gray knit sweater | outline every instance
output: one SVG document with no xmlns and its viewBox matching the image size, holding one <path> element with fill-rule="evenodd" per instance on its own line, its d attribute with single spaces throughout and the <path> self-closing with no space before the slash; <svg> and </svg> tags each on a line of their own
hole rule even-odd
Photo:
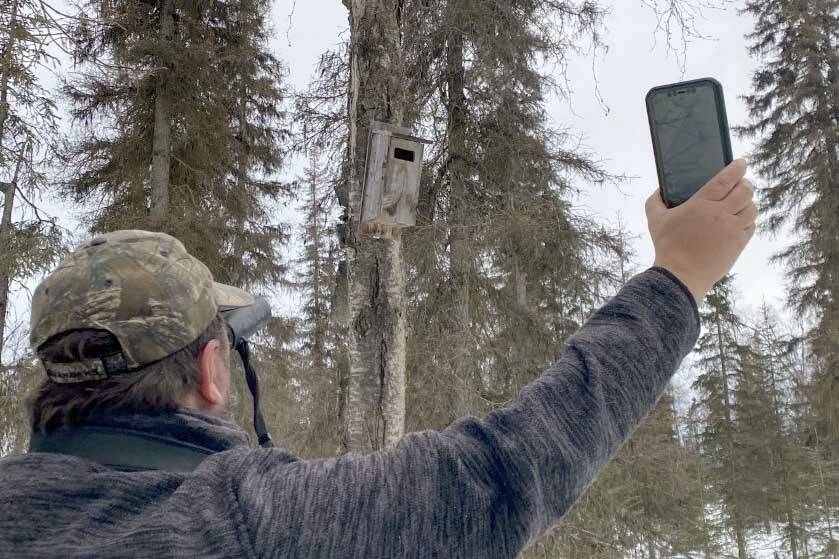
<svg viewBox="0 0 839 559">
<path fill-rule="evenodd" d="M 654 267 L 635 277 L 572 337 L 558 361 L 522 390 L 513 403 L 482 418 L 462 417 L 445 430 L 405 434 L 394 449 L 366 454 L 350 453 L 338 458 L 304 461 L 281 449 L 249 449 L 246 434 L 231 422 L 188 411 L 167 415 L 114 416 L 109 423 L 200 442 L 218 449 L 192 473 L 122 472 L 76 457 L 39 452 L 0 459 L 0 557 L 7 558 L 404 558 L 513 558 L 557 523 L 652 408 L 685 355 L 691 350 L 699 334 L 699 315 L 687 288 L 667 272 Z"/>
</svg>

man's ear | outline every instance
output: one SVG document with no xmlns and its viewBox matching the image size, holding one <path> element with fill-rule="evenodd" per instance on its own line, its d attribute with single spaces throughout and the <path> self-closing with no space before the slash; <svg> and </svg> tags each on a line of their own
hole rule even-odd
<svg viewBox="0 0 839 559">
<path fill-rule="evenodd" d="M 198 392 L 209 405 L 214 406 L 220 406 L 224 405 L 224 399 L 219 385 L 221 373 L 218 354 L 222 351 L 221 342 L 216 339 L 211 339 L 200 351 L 198 357 Z"/>
</svg>

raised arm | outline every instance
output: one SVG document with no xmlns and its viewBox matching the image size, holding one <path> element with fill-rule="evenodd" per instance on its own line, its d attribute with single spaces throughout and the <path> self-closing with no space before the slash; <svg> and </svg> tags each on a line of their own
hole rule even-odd
<svg viewBox="0 0 839 559">
<path fill-rule="evenodd" d="M 570 340 L 558 361 L 524 389 L 510 406 L 489 413 L 485 418 L 463 417 L 441 432 L 429 431 L 408 434 L 392 449 L 366 454 L 351 453 L 331 460 L 295 461 L 279 450 L 254 450 L 235 461 L 233 494 L 242 518 L 246 542 L 259 557 L 369 557 L 512 558 L 560 520 L 641 421 L 650 412 L 673 374 L 700 334 L 696 300 L 729 270 L 752 234 L 737 220 L 720 224 L 721 209 L 713 204 L 685 212 L 697 231 L 706 230 L 694 254 L 696 260 L 664 258 L 657 248 L 657 262 L 672 263 L 676 273 L 657 266 L 631 279 L 618 295 L 594 314 Z M 693 231 L 678 230 L 678 224 L 661 222 L 665 217 L 672 220 L 678 208 L 652 218 L 667 242 L 681 234 L 690 251 Z M 743 244 L 726 265 L 713 262 L 713 244 L 727 235 Z M 719 204 L 738 191 L 733 184 L 714 203 Z M 706 271 L 709 265 L 722 270 L 718 278 Z M 660 208 L 647 206 L 651 214 Z"/>
<path fill-rule="evenodd" d="M 463 417 L 441 432 L 429 431 L 405 435 L 394 449 L 368 454 L 350 454 L 331 460 L 283 463 L 283 455 L 272 451 L 253 451 L 255 460 L 246 467 L 236 481 L 245 519 L 259 556 L 300 557 L 440 557 L 511 558 L 559 520 L 655 404 L 677 366 L 694 345 L 700 327 L 695 302 L 686 287 L 663 269 L 652 269 L 631 280 L 613 300 L 600 309 L 570 341 L 560 359 L 520 393 L 511 406 L 489 413 L 485 418 Z"/>
</svg>

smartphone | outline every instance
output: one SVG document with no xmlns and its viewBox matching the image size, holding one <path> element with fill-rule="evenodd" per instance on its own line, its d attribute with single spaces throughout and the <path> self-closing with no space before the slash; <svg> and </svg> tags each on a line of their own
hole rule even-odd
<svg viewBox="0 0 839 559">
<path fill-rule="evenodd" d="M 675 207 L 685 202 L 713 177 L 733 160 L 731 143 L 722 85 L 716 79 L 705 78 L 656 87 L 650 90 L 646 97 L 646 103 L 658 176 L 662 197 L 667 207 Z"/>
</svg>

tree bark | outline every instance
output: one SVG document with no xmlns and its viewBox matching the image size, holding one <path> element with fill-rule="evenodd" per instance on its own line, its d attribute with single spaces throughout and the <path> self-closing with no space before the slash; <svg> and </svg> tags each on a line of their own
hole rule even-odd
<svg viewBox="0 0 839 559">
<path fill-rule="evenodd" d="M 708 500 L 706 493 L 706 477 L 704 474 L 704 459 L 697 445 L 700 438 L 697 426 L 698 421 L 694 414 L 693 406 L 691 408 L 688 417 L 688 422 L 687 426 L 690 440 L 690 450 L 698 459 L 696 462 L 696 480 L 699 493 L 699 504 L 701 509 L 702 551 L 702 557 L 705 559 L 711 559 L 713 555 L 710 548 L 710 532 L 706 510 L 706 504 Z"/>
<path fill-rule="evenodd" d="M 822 501 L 822 507 L 825 511 L 828 534 L 828 549 L 830 552 L 830 557 L 836 558 L 836 547 L 833 532 L 833 521 L 828 493 L 824 476 L 823 466 L 821 457 L 817 457 L 816 461 L 819 477 L 819 481 L 820 497 Z M 815 450 L 820 451 L 820 446 L 817 441 Z M 816 432 L 815 436 L 818 442 L 818 435 Z"/>
<path fill-rule="evenodd" d="M 153 226 L 160 229 L 164 226 L 169 210 L 170 194 L 169 190 L 171 155 L 171 132 L 170 111 L 167 82 L 168 78 L 168 69 L 158 69 L 159 73 L 155 87 L 154 131 L 153 136 L 151 182 L 151 208 L 150 215 Z M 162 0 L 160 20 L 160 37 L 162 42 L 167 43 L 172 41 L 174 33 L 174 0 Z"/>
<path fill-rule="evenodd" d="M 727 431 L 725 436 L 728 447 L 730 471 L 729 487 L 732 489 L 736 486 L 735 452 L 730 396 L 727 381 L 728 376 L 727 367 L 727 362 L 721 324 L 719 316 L 716 321 L 717 338 L 719 350 L 721 369 L 721 377 L 724 409 Z M 732 513 L 734 524 L 735 536 L 738 549 L 738 559 L 748 559 L 748 555 L 743 524 L 739 507 L 738 499 L 732 494 Z"/>
<path fill-rule="evenodd" d="M 829 13 L 823 13 L 822 24 L 826 42 L 824 50 L 826 54 L 828 95 L 822 102 L 825 108 L 825 137 L 828 169 L 824 193 L 828 201 L 825 205 L 828 215 L 832 207 L 834 219 L 839 213 L 839 139 L 839 77 L 839 58 L 836 54 L 837 45 L 832 40 L 835 32 L 833 19 Z M 830 301 L 827 309 L 822 310 L 822 330 L 831 333 L 826 337 L 835 339 L 835 333 L 839 331 L 839 232 L 828 227 L 824 233 L 832 237 L 826 244 L 830 251 L 826 259 L 828 278 L 826 284 L 831 286 Z M 833 350 L 826 365 L 834 370 L 839 366 L 839 351 Z M 830 344 L 834 349 L 836 344 Z"/>
<path fill-rule="evenodd" d="M 323 303 L 321 295 L 322 273 L 320 227 L 320 213 L 318 203 L 318 180 L 317 167 L 319 159 L 317 150 L 310 158 L 310 165 L 312 170 L 309 187 L 310 202 L 312 210 L 311 214 L 312 256 L 311 264 L 312 270 L 312 282 L 313 296 L 312 303 L 315 320 L 312 342 L 312 365 L 315 371 L 319 374 L 325 370 L 325 344 L 324 340 L 326 325 L 323 320 Z"/>
<path fill-rule="evenodd" d="M 774 427 L 778 440 L 778 457 L 780 462 L 784 500 L 785 512 L 790 541 L 790 549 L 793 559 L 798 559 L 798 533 L 791 498 L 789 472 L 789 468 L 784 447 L 786 443 L 783 432 L 783 422 L 778 397 L 779 391 L 776 380 L 774 359 L 770 353 L 769 369 L 770 383 L 772 394 Z M 770 351 L 773 349 L 767 344 Z"/>
<path fill-rule="evenodd" d="M 449 241 L 450 247 L 450 268 L 454 306 L 454 317 L 458 331 L 456 338 L 451 345 L 455 353 L 453 361 L 453 374 L 463 377 L 469 377 L 468 372 L 470 360 L 469 339 L 471 332 L 470 301 L 470 253 L 466 219 L 466 209 L 467 147 L 466 142 L 464 41 L 459 7 L 462 3 L 456 0 L 450 0 L 447 5 L 445 18 L 446 32 L 446 60 L 448 129 L 447 134 L 448 153 L 449 211 L 448 221 L 450 229 Z M 467 406 L 467 395 L 463 394 L 458 405 L 463 408 Z M 479 384 L 478 389 L 482 389 L 480 379 L 471 379 Z M 466 413 L 466 409 L 461 409 L 459 413 Z"/>
<path fill-rule="evenodd" d="M 19 3 L 18 0 L 13 0 L 9 26 L 7 32 L 7 40 L 3 50 L 2 65 L 0 69 L 0 167 L 5 166 L 3 158 L 6 125 L 8 121 L 9 107 L 8 96 L 11 71 L 12 57 L 15 39 L 14 30 L 16 26 Z M 18 163 L 13 179 L 4 185 L 3 213 L 0 219 L 0 247 L 7 247 L 9 236 L 11 232 L 14 203 L 20 166 Z M 8 300 L 11 278 L 8 270 L 10 266 L 3 266 L 0 270 L 0 367 L 2 367 L 2 356 L 4 345 Z"/>
<path fill-rule="evenodd" d="M 338 383 L 338 401 L 337 405 L 338 427 L 339 431 L 337 434 L 340 444 L 337 454 L 350 448 L 347 415 L 349 384 L 349 331 L 347 327 L 349 320 L 349 298 L 347 265 L 344 259 L 338 265 L 333 303 L 334 312 L 332 325 L 338 334 L 336 342 L 336 354 L 337 360 L 336 364 Z"/>
<path fill-rule="evenodd" d="M 520 261 L 518 256 L 514 256 L 514 280 L 516 295 L 516 300 L 518 307 L 523 311 L 528 311 L 527 292 L 527 275 L 525 271 L 521 269 Z"/>
<path fill-rule="evenodd" d="M 704 559 L 711 559 L 713 556 L 710 547 L 710 530 L 708 526 L 708 520 L 705 507 L 707 500 L 705 481 L 705 477 L 703 475 L 703 466 L 702 461 L 703 459 L 700 455 L 698 463 L 698 478 L 700 496 L 701 514 L 702 538 L 702 547 Z"/>
<path fill-rule="evenodd" d="M 405 105 L 402 75 L 400 32 L 398 14 L 401 3 L 397 0 L 344 0 L 350 11 L 351 47 L 351 73 L 349 103 L 349 220 L 344 245 L 348 279 L 349 374 L 345 409 L 347 450 L 372 450 L 393 446 L 405 431 L 405 369 L 406 329 L 404 309 L 404 276 L 401 239 L 397 231 L 392 239 L 371 239 L 356 234 L 361 213 L 362 189 L 370 122 L 376 120 L 401 126 Z"/>
<path fill-rule="evenodd" d="M 4 263 L 0 260 L 0 369 L 2 369 L 2 354 L 5 343 L 5 333 L 8 302 L 11 280 L 8 263 Z M 5 183 L 4 196 L 4 201 L 2 217 L 0 221 L 0 246 L 7 247 L 12 224 L 12 212 L 14 205 L 14 199 L 16 191 L 16 186 L 15 181 Z"/>
<path fill-rule="evenodd" d="M 2 64 L 0 68 L 0 146 L 2 146 L 5 138 L 5 129 L 8 119 L 9 109 L 8 94 L 11 71 L 12 58 L 15 40 L 14 30 L 16 26 L 19 4 L 18 0 L 13 0 L 9 25 L 7 32 L 6 42 L 3 49 Z M 0 148 L 0 165 L 3 165 L 3 152 Z"/>
<path fill-rule="evenodd" d="M 248 187 L 247 183 L 249 160 L 250 138 L 248 134 L 247 119 L 247 87 L 242 86 L 238 88 L 238 100 L 236 115 L 238 139 L 239 143 L 236 161 L 236 192 L 245 192 Z M 227 271 L 227 277 L 224 282 L 242 288 L 243 278 L 243 256 L 246 247 L 242 246 L 242 239 L 235 239 L 231 250 L 233 254 L 232 264 Z M 235 207 L 229 217 L 235 228 L 241 231 L 246 227 L 246 218 L 239 207 Z"/>
</svg>

